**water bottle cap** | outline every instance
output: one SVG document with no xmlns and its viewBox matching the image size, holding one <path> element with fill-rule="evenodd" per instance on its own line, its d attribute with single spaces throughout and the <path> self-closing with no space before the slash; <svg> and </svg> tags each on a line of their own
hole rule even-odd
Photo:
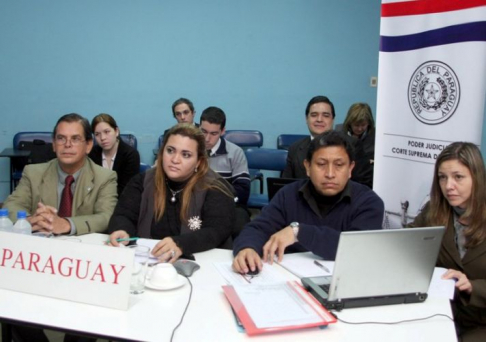
<svg viewBox="0 0 486 342">
<path fill-rule="evenodd" d="M 17 214 L 17 219 L 25 219 L 27 216 L 25 211 L 18 211 Z"/>
<path fill-rule="evenodd" d="M 3 208 L 5 209 L 0 209 L 0 217 L 8 216 L 8 209 L 7 209 Z"/>
</svg>

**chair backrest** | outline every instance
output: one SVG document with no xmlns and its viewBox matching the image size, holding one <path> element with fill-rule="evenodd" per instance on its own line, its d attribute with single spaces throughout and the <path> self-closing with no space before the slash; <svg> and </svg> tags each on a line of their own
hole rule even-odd
<svg viewBox="0 0 486 342">
<path fill-rule="evenodd" d="M 269 170 L 276 171 L 281 171 L 285 170 L 288 151 L 284 150 L 261 148 L 251 148 L 244 151 L 248 162 L 249 169 Z"/>
<path fill-rule="evenodd" d="M 11 180 L 13 181 L 11 184 L 11 192 L 20 179 L 25 165 L 46 162 L 56 157 L 56 155 L 53 151 L 52 146 L 52 132 L 28 131 L 30 132 L 19 132 L 14 135 L 13 142 L 13 148 L 16 150 L 28 150 L 31 152 L 29 156 L 25 157 L 20 157 L 11 159 Z"/>
<path fill-rule="evenodd" d="M 288 150 L 290 146 L 291 145 L 295 142 L 299 140 L 303 139 L 309 136 L 309 135 L 286 134 L 285 134 L 282 134 L 277 137 L 277 148 L 279 149 Z"/>
<path fill-rule="evenodd" d="M 132 147 L 136 149 L 137 149 L 137 139 L 134 135 L 130 134 L 120 134 L 120 138 L 126 143 Z"/>
<path fill-rule="evenodd" d="M 260 131 L 254 130 L 226 130 L 226 131 L 223 137 L 227 140 L 243 148 L 252 147 L 261 147 L 263 144 L 263 135 Z"/>
<path fill-rule="evenodd" d="M 14 149 L 18 149 L 21 141 L 25 141 L 32 142 L 35 140 L 42 140 L 49 144 L 53 142 L 52 136 L 52 132 L 37 132 L 31 131 L 33 132 L 20 132 L 16 133 L 13 139 L 13 145 Z M 137 139 L 134 135 L 130 134 L 120 134 L 120 138 L 126 143 L 133 147 L 133 148 L 137 149 Z"/>
<path fill-rule="evenodd" d="M 142 173 L 146 171 L 151 168 L 151 166 L 145 163 L 140 163 L 139 172 Z"/>
<path fill-rule="evenodd" d="M 16 133 L 13 139 L 13 147 L 14 149 L 18 149 L 21 141 L 32 142 L 35 140 L 42 140 L 47 143 L 52 143 L 52 132 L 48 132 L 30 131 L 28 132 L 20 132 Z"/>
</svg>

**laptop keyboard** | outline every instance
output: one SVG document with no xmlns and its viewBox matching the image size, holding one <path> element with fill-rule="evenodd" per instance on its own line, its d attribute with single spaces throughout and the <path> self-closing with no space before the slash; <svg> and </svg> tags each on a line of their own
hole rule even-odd
<svg viewBox="0 0 486 342">
<path fill-rule="evenodd" d="M 329 293 L 330 288 L 330 284 L 323 284 L 318 286 L 327 293 Z"/>
</svg>

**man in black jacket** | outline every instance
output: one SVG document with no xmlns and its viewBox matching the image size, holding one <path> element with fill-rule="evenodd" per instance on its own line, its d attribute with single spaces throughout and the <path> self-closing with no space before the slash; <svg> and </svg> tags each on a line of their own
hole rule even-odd
<svg viewBox="0 0 486 342">
<path fill-rule="evenodd" d="M 325 96 L 316 96 L 311 99 L 307 105 L 305 113 L 306 117 L 306 121 L 310 134 L 310 136 L 296 142 L 290 146 L 287 159 L 287 165 L 282 175 L 283 178 L 307 178 L 304 162 L 312 139 L 316 136 L 320 134 L 333 129 L 335 115 L 334 104 Z"/>
</svg>

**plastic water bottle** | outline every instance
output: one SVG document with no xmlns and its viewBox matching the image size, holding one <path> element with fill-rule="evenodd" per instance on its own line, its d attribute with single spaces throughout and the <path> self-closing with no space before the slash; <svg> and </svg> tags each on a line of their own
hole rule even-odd
<svg viewBox="0 0 486 342">
<path fill-rule="evenodd" d="M 0 231 L 5 232 L 13 232 L 13 224 L 8 215 L 8 209 L 0 209 Z"/>
<path fill-rule="evenodd" d="M 18 211 L 17 214 L 17 220 L 14 226 L 13 227 L 13 231 L 16 233 L 30 235 L 32 234 L 32 227 L 30 223 L 28 222 L 26 218 L 27 216 L 25 211 Z"/>
</svg>

